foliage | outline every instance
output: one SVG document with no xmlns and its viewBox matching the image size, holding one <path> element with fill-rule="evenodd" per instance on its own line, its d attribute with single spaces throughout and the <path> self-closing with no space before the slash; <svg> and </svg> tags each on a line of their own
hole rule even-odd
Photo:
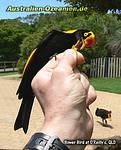
<svg viewBox="0 0 121 150">
<path fill-rule="evenodd" d="M 24 58 L 22 59 L 27 59 L 30 54 L 37 44 L 38 43 L 38 39 L 42 36 L 38 33 L 35 33 L 28 35 L 23 41 L 21 45 L 20 46 L 21 50 L 20 57 Z"/>
<path fill-rule="evenodd" d="M 83 55 L 84 53 L 86 63 L 84 64 L 83 68 L 87 73 L 90 67 L 89 65 L 91 57 L 100 57 L 109 56 L 115 53 L 116 54 L 121 56 L 120 52 L 121 46 L 121 39 L 120 41 L 121 32 L 120 27 L 121 29 L 121 23 L 120 19 L 116 15 L 99 13 L 92 11 L 93 12 L 82 13 L 82 12 L 75 14 L 71 12 L 63 12 L 44 14 L 31 15 L 24 18 L 11 19 L 5 20 L 0 20 L 0 60 L 18 60 L 19 57 L 18 66 L 19 70 L 21 73 L 23 69 L 26 61 L 28 57 L 32 51 L 38 44 L 44 38 L 48 32 L 54 29 L 63 31 L 73 29 L 87 29 L 91 30 L 95 33 L 96 37 L 96 41 L 94 46 L 93 46 L 87 50 L 82 51 Z"/>
<path fill-rule="evenodd" d="M 26 61 L 26 59 L 24 59 L 21 57 L 20 57 L 17 63 L 18 73 L 20 73 L 20 75 L 23 71 Z"/>
<path fill-rule="evenodd" d="M 20 47 L 21 47 L 21 51 L 20 56 L 25 60 L 24 63 L 27 59 L 27 58 L 33 49 L 35 48 L 39 41 L 41 41 L 48 32 L 54 29 L 61 30 L 61 31 L 65 30 L 76 29 L 87 29 L 91 30 L 95 33 L 96 37 L 96 41 L 95 45 L 90 48 L 89 49 L 82 52 L 84 55 L 87 63 L 85 67 L 83 67 L 89 69 L 89 67 L 90 59 L 96 57 L 103 57 L 109 55 L 110 55 L 110 49 L 109 47 L 107 51 L 107 44 L 110 40 L 111 38 L 115 36 L 115 32 L 120 29 L 121 25 L 121 21 L 115 16 L 111 14 L 101 14 L 94 12 L 90 15 L 91 14 L 73 16 L 71 13 L 61 13 L 45 14 L 41 14 L 37 21 L 34 25 L 34 28 L 35 32 L 31 34 L 23 40 L 23 41 Z"/>
<path fill-rule="evenodd" d="M 121 56 L 121 29 L 118 30 L 117 29 L 114 35 L 115 36 L 110 37 L 108 41 L 106 46 L 109 51 L 109 55 L 113 56 L 113 55 L 117 56 Z"/>
<path fill-rule="evenodd" d="M 0 26 L 0 59 L 3 60 L 18 60 L 20 51 L 20 44 L 21 44 L 24 37 L 27 36 L 28 32 L 27 34 L 26 26 L 25 26 L 16 20 L 1 20 L 0 23 L 1 23 Z"/>
<path fill-rule="evenodd" d="M 25 38 L 20 46 L 21 50 L 20 52 L 20 56 L 17 66 L 19 68 L 19 72 L 22 73 L 24 66 L 29 56 L 34 49 L 35 49 L 39 42 L 41 42 L 41 40 L 45 37 L 45 33 L 46 35 L 48 31 L 47 32 L 47 28 L 43 28 L 43 30 L 37 30 L 39 31 L 32 34 L 30 34 Z"/>
<path fill-rule="evenodd" d="M 116 11 L 121 9 L 121 4 L 120 0 L 114 0 L 116 1 L 111 0 L 113 1 L 109 0 L 92 0 L 94 1 L 90 0 L 56 0 L 59 1 L 63 1 L 67 4 L 71 4 L 69 5 L 74 6 L 80 7 L 81 6 L 85 6 L 92 9 L 98 10 L 104 12 L 108 12 L 108 10 L 110 10 L 114 12 L 116 12 Z"/>
<path fill-rule="evenodd" d="M 95 32 L 96 37 L 96 41 L 95 46 L 94 46 L 90 49 L 92 50 L 87 52 L 90 53 L 91 58 L 93 54 L 93 57 L 101 57 L 105 56 L 110 55 L 106 48 L 107 48 L 106 45 L 110 38 L 114 36 L 115 32 L 119 29 L 120 29 L 121 25 L 121 21 L 119 21 L 117 17 L 110 14 L 101 15 L 101 14 L 94 13 L 94 14 L 90 16 L 86 22 L 85 27 L 86 25 L 88 29 L 88 25 L 89 26 L 91 30 Z"/>
</svg>

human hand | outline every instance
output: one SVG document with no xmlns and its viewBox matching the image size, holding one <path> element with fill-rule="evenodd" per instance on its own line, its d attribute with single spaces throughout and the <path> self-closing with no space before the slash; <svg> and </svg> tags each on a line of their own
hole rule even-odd
<svg viewBox="0 0 121 150">
<path fill-rule="evenodd" d="M 44 123 L 43 127 L 41 131 L 49 135 L 55 135 L 59 137 L 62 141 L 65 139 L 88 139 L 90 138 L 92 134 L 93 124 L 93 119 L 91 113 L 88 108 L 91 103 L 96 99 L 96 94 L 93 87 L 90 85 L 88 80 L 86 76 L 82 73 L 80 73 L 76 66 L 83 63 L 84 61 L 84 57 L 78 52 L 76 52 L 71 49 L 70 49 L 56 56 L 56 59 L 54 58 L 51 59 L 37 74 L 32 81 L 32 87 L 35 94 L 43 110 L 45 117 Z M 77 145 L 76 147 L 73 145 L 69 147 L 72 150 L 79 150 L 84 148 L 83 146 Z"/>
</svg>

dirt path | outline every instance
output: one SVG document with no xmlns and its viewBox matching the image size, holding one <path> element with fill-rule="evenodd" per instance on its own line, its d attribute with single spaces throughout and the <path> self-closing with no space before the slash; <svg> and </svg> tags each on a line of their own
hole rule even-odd
<svg viewBox="0 0 121 150">
<path fill-rule="evenodd" d="M 14 131 L 13 128 L 14 122 L 20 105 L 20 101 L 16 97 L 15 93 L 20 81 L 7 78 L 4 78 L 0 77 L 0 149 L 22 149 L 23 147 L 34 132 L 39 132 L 41 128 L 43 121 L 43 115 L 40 109 L 40 107 L 37 101 L 35 101 L 34 106 L 32 112 L 28 133 L 25 135 L 21 129 L 17 131 Z M 93 114 L 95 113 L 96 108 L 98 107 L 105 108 L 111 110 L 112 110 L 112 122 L 107 122 L 109 123 L 109 127 L 103 127 L 100 123 L 101 120 L 96 118 L 94 114 L 94 130 L 92 137 L 93 138 L 105 138 L 117 135 L 121 135 L 121 95 L 108 93 L 104 92 L 97 92 L 98 96 L 97 101 L 90 107 Z M 91 150 L 91 147 L 87 147 L 86 150 Z"/>
<path fill-rule="evenodd" d="M 102 139 L 111 137 L 116 136 L 121 136 L 121 94 L 116 94 L 105 92 L 103 92 L 97 91 L 98 98 L 97 99 L 92 105 L 90 108 L 94 117 L 94 130 L 92 135 L 92 139 Z M 101 119 L 95 116 L 95 111 L 97 107 L 100 108 L 104 108 L 112 111 L 112 121 L 106 120 L 108 121 L 108 125 L 109 126 L 105 127 L 101 124 Z M 87 150 L 92 150 L 90 146 L 85 149 Z"/>
</svg>

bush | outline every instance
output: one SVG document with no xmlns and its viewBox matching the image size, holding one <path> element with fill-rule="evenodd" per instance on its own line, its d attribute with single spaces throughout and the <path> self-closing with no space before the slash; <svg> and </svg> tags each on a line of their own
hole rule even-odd
<svg viewBox="0 0 121 150">
<path fill-rule="evenodd" d="M 22 56 L 18 61 L 17 64 L 18 71 L 21 75 L 22 73 L 26 62 L 24 58 L 23 60 Z"/>
</svg>

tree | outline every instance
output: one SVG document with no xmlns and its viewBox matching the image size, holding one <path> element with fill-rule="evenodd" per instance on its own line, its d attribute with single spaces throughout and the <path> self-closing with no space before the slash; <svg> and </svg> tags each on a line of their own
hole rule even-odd
<svg viewBox="0 0 121 150">
<path fill-rule="evenodd" d="M 22 42 L 22 41 L 27 35 L 28 34 L 26 24 L 25 26 L 21 23 L 16 20 L 12 20 L 8 19 L 9 20 L 1 20 L 0 23 L 1 23 L 0 28 L 0 52 L 1 60 L 18 60 L 20 51 L 20 45 Z"/>
<path fill-rule="evenodd" d="M 47 32 L 50 32 L 47 30 L 48 29 L 44 27 L 43 29 L 37 31 L 32 34 L 30 34 L 25 38 L 20 46 L 20 55 L 17 65 L 19 73 L 22 73 L 23 69 L 28 58 L 31 53 L 36 47 L 38 44 L 44 37 Z"/>
<path fill-rule="evenodd" d="M 96 36 L 96 41 L 95 45 L 94 45 L 87 50 L 82 51 L 82 52 L 86 58 L 86 62 L 89 63 L 90 61 L 90 59 L 97 57 L 103 57 L 108 56 L 109 52 L 107 48 L 107 43 L 108 43 L 112 40 L 109 40 L 115 36 L 115 32 L 120 29 L 121 25 L 121 21 L 117 19 L 119 18 L 118 17 L 111 14 L 104 14 L 94 13 L 94 11 L 91 15 L 87 14 L 88 15 L 82 15 L 74 16 L 70 14 L 64 13 L 45 14 L 39 15 L 41 16 L 35 24 L 34 23 L 34 28 L 35 32 L 31 34 L 29 34 L 29 36 L 25 38 L 20 47 L 21 47 L 21 50 L 19 64 L 23 64 L 24 65 L 20 68 L 23 68 L 26 61 L 29 55 L 34 48 L 35 48 L 39 41 L 43 39 L 48 32 L 54 29 L 56 29 L 62 31 L 73 29 L 86 29 L 90 30 L 94 32 Z M 89 67 L 87 63 L 86 68 L 88 68 Z"/>
<path fill-rule="evenodd" d="M 90 0 L 56 0 L 59 1 L 64 1 L 66 3 L 71 5 L 72 6 L 78 6 L 76 7 L 84 6 L 89 8 L 94 9 L 101 11 L 106 12 L 109 10 L 116 12 L 117 10 L 121 10 L 121 1 L 119 0 L 114 0 L 116 1 L 110 0 L 92 0 L 94 1 Z"/>
<path fill-rule="evenodd" d="M 114 56 L 114 55 L 119 57 L 120 56 L 121 58 L 121 29 L 117 30 L 116 29 L 116 33 L 115 31 L 114 36 L 110 37 L 108 41 L 106 46 L 108 50 L 108 55 L 110 56 Z"/>
</svg>

